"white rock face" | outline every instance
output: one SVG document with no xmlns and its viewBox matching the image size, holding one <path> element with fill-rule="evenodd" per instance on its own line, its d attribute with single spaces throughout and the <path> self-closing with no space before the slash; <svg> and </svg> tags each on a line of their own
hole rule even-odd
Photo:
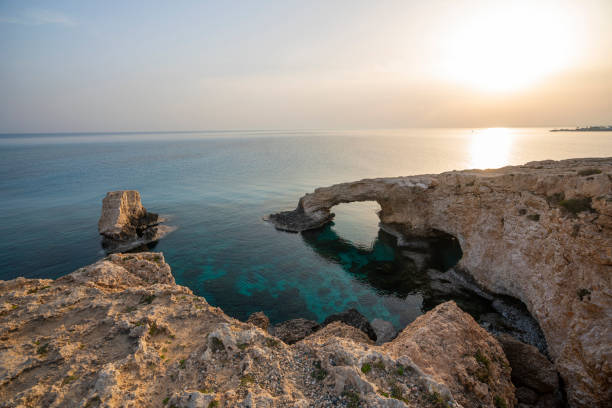
<svg viewBox="0 0 612 408">
<path fill-rule="evenodd" d="M 380 218 L 382 223 L 405 235 L 430 235 L 440 231 L 453 235 L 459 240 L 463 253 L 459 266 L 469 272 L 479 284 L 493 292 L 512 296 L 522 300 L 539 323 L 546 337 L 550 354 L 567 387 L 569 403 L 574 407 L 605 407 L 612 398 L 612 158 L 535 162 L 491 170 L 469 170 L 408 177 L 364 180 L 317 189 L 301 198 L 297 210 L 269 216 L 269 220 L 281 229 L 298 231 L 322 225 L 332 219 L 331 208 L 339 203 L 374 200 L 381 206 Z"/>
</svg>

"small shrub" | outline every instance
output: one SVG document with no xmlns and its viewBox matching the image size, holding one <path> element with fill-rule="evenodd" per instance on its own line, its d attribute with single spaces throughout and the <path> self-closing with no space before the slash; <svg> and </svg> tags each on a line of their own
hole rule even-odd
<svg viewBox="0 0 612 408">
<path fill-rule="evenodd" d="M 364 374 L 368 374 L 371 370 L 372 368 L 370 364 L 369 363 L 365 363 L 361 366 L 361 370 Z"/>
<path fill-rule="evenodd" d="M 64 385 L 68 384 L 78 379 L 78 376 L 74 375 L 69 375 L 71 376 L 68 376 L 63 379 L 61 384 Z"/>
<path fill-rule="evenodd" d="M 246 386 L 255 382 L 255 378 L 252 375 L 248 374 L 241 377 L 240 384 L 242 386 Z"/>
<path fill-rule="evenodd" d="M 389 398 L 390 394 L 389 396 L 389 393 L 386 392 L 381 390 L 376 391 L 379 392 L 377 393 L 387 398 Z"/>
<path fill-rule="evenodd" d="M 244 350 L 248 347 L 248 343 L 240 343 L 242 344 L 238 344 L 237 346 L 240 350 Z"/>
<path fill-rule="evenodd" d="M 160 263 L 161 261 L 161 256 L 157 255 L 154 255 L 153 257 L 153 261 L 157 263 Z"/>
<path fill-rule="evenodd" d="M 591 291 L 590 290 L 585 288 L 582 288 L 577 291 L 578 298 L 579 296 L 580 301 L 583 301 L 584 298 L 591 295 Z"/>
<path fill-rule="evenodd" d="M 506 408 L 508 407 L 506 402 L 505 399 L 499 396 L 495 396 L 494 399 L 494 403 L 496 408 Z"/>
<path fill-rule="evenodd" d="M 48 353 L 49 343 L 47 343 L 43 345 L 38 347 L 37 350 L 37 354 L 42 355 L 44 355 Z"/>
<path fill-rule="evenodd" d="M 313 364 L 315 368 L 313 372 L 312 373 L 312 377 L 319 381 L 321 381 L 326 377 L 328 373 L 327 372 L 323 367 L 322 369 L 321 362 L 316 360 Z"/>
<path fill-rule="evenodd" d="M 225 347 L 222 341 L 216 337 L 212 337 L 211 340 L 211 348 L 213 352 L 217 352 L 225 349 Z"/>
<path fill-rule="evenodd" d="M 483 383 L 488 383 L 490 378 L 490 360 L 483 354 L 478 350 L 474 356 L 477 362 L 479 363 L 480 367 L 475 374 L 479 381 Z"/>
<path fill-rule="evenodd" d="M 401 376 L 403 376 L 405 373 L 404 367 L 400 365 L 396 370 L 396 373 Z"/>
<path fill-rule="evenodd" d="M 164 398 L 162 402 L 164 406 L 165 405 L 168 403 L 169 399 L 169 397 L 165 397 L 167 398 Z"/>
<path fill-rule="evenodd" d="M 124 309 L 124 313 L 130 313 L 136 310 L 137 308 L 134 306 L 129 306 Z"/>
<path fill-rule="evenodd" d="M 584 198 L 575 198 L 563 200 L 559 202 L 559 205 L 572 214 L 576 214 L 585 211 L 592 211 L 591 202 L 591 197 L 586 197 Z"/>
<path fill-rule="evenodd" d="M 391 398 L 406 402 L 406 400 L 403 396 L 403 394 L 402 390 L 399 386 L 399 385 L 395 383 L 391 385 L 390 396 Z"/>
<path fill-rule="evenodd" d="M 266 338 L 265 343 L 267 347 L 271 348 L 275 348 L 279 346 L 279 340 L 278 340 L 271 338 Z"/>
<path fill-rule="evenodd" d="M 208 404 L 208 408 L 214 408 L 219 406 L 219 402 L 217 400 L 213 400 Z"/>
<path fill-rule="evenodd" d="M 358 408 L 360 405 L 360 398 L 358 394 L 352 391 L 346 391 L 342 394 L 347 400 L 347 407 L 350 408 Z"/>
<path fill-rule="evenodd" d="M 40 287 L 29 289 L 27 292 L 27 294 L 34 294 L 38 292 L 39 291 L 44 290 L 48 288 L 50 288 L 50 286 L 42 286 L 44 287 Z"/>
<path fill-rule="evenodd" d="M 540 220 L 540 215 L 538 214 L 530 214 L 526 216 L 526 218 L 532 221 L 536 221 L 536 222 Z"/>
<path fill-rule="evenodd" d="M 148 332 L 150 336 L 154 336 L 160 332 L 162 330 L 157 326 L 156 322 L 152 322 L 149 326 L 149 330 Z"/>
<path fill-rule="evenodd" d="M 448 405 L 441 395 L 437 392 L 432 392 L 434 393 L 429 393 L 427 398 L 430 403 L 436 408 L 446 408 L 449 406 Z"/>
<path fill-rule="evenodd" d="M 140 301 L 141 304 L 151 304 L 155 298 L 156 296 L 152 294 L 150 295 L 143 296 L 143 297 Z"/>
<path fill-rule="evenodd" d="M 185 369 L 186 365 L 185 364 L 185 359 L 181 359 L 180 361 L 179 359 L 179 368 L 181 369 Z"/>
<path fill-rule="evenodd" d="M 588 176 L 602 173 L 602 171 L 598 169 L 585 169 L 578 172 L 579 177 L 580 176 Z"/>
</svg>

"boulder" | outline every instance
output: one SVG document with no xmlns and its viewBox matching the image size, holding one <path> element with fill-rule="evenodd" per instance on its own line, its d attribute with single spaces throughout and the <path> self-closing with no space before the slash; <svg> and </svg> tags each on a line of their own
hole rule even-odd
<svg viewBox="0 0 612 408">
<path fill-rule="evenodd" d="M 323 323 L 323 327 L 333 322 L 338 321 L 354 327 L 362 331 L 373 341 L 377 341 L 377 337 L 376 333 L 374 329 L 370 324 L 368 320 L 360 313 L 355 309 L 350 309 L 346 311 L 341 313 L 331 315 L 326 318 Z"/>
<path fill-rule="evenodd" d="M 248 317 L 247 322 L 248 323 L 252 324 L 266 331 L 267 331 L 270 324 L 270 320 L 269 319 L 265 314 L 264 312 L 260 311 L 261 312 L 256 312 L 252 314 Z"/>
<path fill-rule="evenodd" d="M 380 345 L 384 343 L 388 342 L 394 339 L 398 332 L 395 328 L 392 323 L 381 319 L 376 318 L 372 320 L 371 325 L 375 332 L 377 338 L 376 345 Z"/>
<path fill-rule="evenodd" d="M 301 318 L 297 318 L 280 323 L 270 328 L 270 333 L 287 344 L 293 344 L 303 339 L 320 329 L 321 327 L 317 322 Z"/>
<path fill-rule="evenodd" d="M 558 376 L 554 366 L 544 355 L 540 353 L 536 347 L 522 342 L 507 334 L 501 334 L 497 337 L 512 368 L 512 380 L 515 385 L 520 386 L 526 386 L 539 393 L 547 393 L 556 392 L 559 387 Z"/>
</svg>

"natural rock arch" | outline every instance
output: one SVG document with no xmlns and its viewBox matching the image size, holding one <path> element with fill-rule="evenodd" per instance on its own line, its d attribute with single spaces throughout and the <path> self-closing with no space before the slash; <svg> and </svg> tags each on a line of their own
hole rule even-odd
<svg viewBox="0 0 612 408">
<path fill-rule="evenodd" d="M 602 406 L 612 399 L 612 388 L 609 381 L 612 376 L 612 352 L 608 346 L 612 334 L 612 290 L 609 276 L 612 265 L 612 158 L 534 162 L 500 169 L 455 171 L 432 175 L 360 180 L 317 189 L 301 198 L 295 210 L 270 215 L 269 220 L 279 229 L 297 232 L 320 227 L 334 218 L 330 209 L 339 203 L 374 200 L 382 207 L 379 216 L 383 225 L 403 236 L 417 235 L 426 236 L 441 231 L 456 236 L 464 254 L 458 266 L 470 273 L 479 284 L 491 291 L 520 299 L 538 321 L 546 337 L 550 355 L 568 387 L 568 400 L 572 406 Z"/>
</svg>

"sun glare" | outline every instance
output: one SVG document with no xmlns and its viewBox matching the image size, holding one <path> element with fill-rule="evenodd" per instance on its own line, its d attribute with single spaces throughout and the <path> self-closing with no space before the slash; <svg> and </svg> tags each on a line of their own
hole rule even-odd
<svg viewBox="0 0 612 408">
<path fill-rule="evenodd" d="M 508 159 L 514 138 L 510 130 L 506 128 L 491 128 L 475 131 L 472 136 L 470 143 L 470 167 L 475 168 L 482 169 L 503 167 L 509 163 Z"/>
<path fill-rule="evenodd" d="M 458 24 L 458 28 L 449 32 L 447 48 L 444 52 L 446 59 L 442 75 L 447 79 L 490 92 L 504 92 L 521 90 L 535 83 L 550 74 L 566 68 L 573 55 L 574 41 L 567 13 L 559 7 L 546 8 L 533 3 L 528 6 L 521 6 L 520 3 L 508 2 L 507 6 L 484 10 L 480 13 L 474 13 L 471 18 Z"/>
</svg>

